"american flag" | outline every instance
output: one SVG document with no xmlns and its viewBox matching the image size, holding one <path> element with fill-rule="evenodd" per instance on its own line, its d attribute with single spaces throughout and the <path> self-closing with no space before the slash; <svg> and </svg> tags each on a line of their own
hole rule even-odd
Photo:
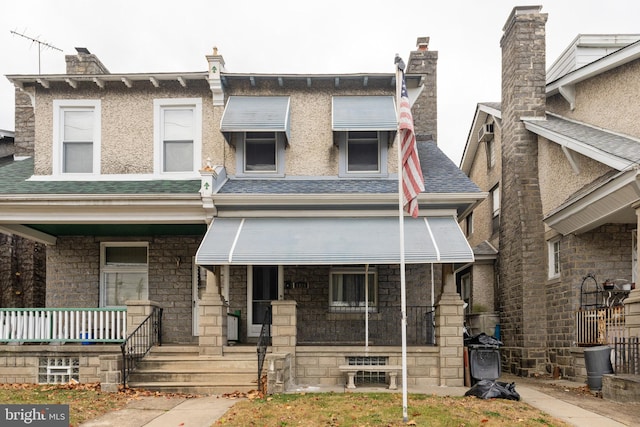
<svg viewBox="0 0 640 427">
<path fill-rule="evenodd" d="M 404 73 L 402 70 L 402 82 L 401 95 L 399 103 L 399 134 L 401 143 L 402 161 L 402 170 L 403 204 L 405 211 L 415 218 L 418 216 L 418 202 L 417 197 L 419 193 L 425 191 L 424 180 L 418 157 L 413 119 L 405 81 Z"/>
</svg>

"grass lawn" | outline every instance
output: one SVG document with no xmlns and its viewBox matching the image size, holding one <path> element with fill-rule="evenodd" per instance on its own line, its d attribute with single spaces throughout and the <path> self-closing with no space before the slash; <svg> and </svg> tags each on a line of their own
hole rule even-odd
<svg viewBox="0 0 640 427">
<path fill-rule="evenodd" d="M 402 395 L 397 393 L 329 393 L 307 394 L 294 394 L 276 395 L 262 399 L 251 399 L 242 401 L 233 406 L 214 426 L 311 426 L 359 427 L 364 426 L 470 426 L 570 426 L 523 402 L 500 399 L 485 400 L 472 397 L 445 397 L 428 395 L 412 394 L 408 396 L 408 423 L 404 423 L 402 417 Z"/>
<path fill-rule="evenodd" d="M 76 427 L 82 422 L 95 418 L 105 413 L 124 407 L 131 399 L 135 399 L 136 395 L 135 391 L 112 393 L 101 392 L 98 384 L 76 384 L 54 385 L 19 384 L 0 384 L 0 402 L 4 404 L 69 404 L 70 426 Z"/>
</svg>

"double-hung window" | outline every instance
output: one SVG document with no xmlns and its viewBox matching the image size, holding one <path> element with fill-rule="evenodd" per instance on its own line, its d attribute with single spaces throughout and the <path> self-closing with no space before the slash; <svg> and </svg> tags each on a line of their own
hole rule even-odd
<svg viewBox="0 0 640 427">
<path fill-rule="evenodd" d="M 278 153 L 276 132 L 246 132 L 244 144 L 244 173 L 276 173 L 278 164 Z"/>
<path fill-rule="evenodd" d="M 154 100 L 155 152 L 155 168 L 157 174 L 187 174 L 196 172 L 200 168 L 201 162 L 202 102 L 199 97 L 191 99 L 160 99 Z"/>
<path fill-rule="evenodd" d="M 332 269 L 330 276 L 330 309 L 337 311 L 364 311 L 367 306 L 369 311 L 376 311 L 378 302 L 377 293 L 378 286 L 377 281 L 377 270 L 369 268 L 367 275 L 364 268 L 344 268 L 342 269 Z"/>
<path fill-rule="evenodd" d="M 500 195 L 500 188 L 497 184 L 490 192 L 492 207 L 492 233 L 494 234 L 499 232 L 500 222 L 500 212 L 501 208 Z"/>
<path fill-rule="evenodd" d="M 357 173 L 361 172 L 370 173 L 380 173 L 380 159 L 381 155 L 380 144 L 378 136 L 378 132 L 374 131 L 352 131 L 347 133 L 346 162 L 347 173 Z"/>
<path fill-rule="evenodd" d="M 559 278 L 561 270 L 560 259 L 560 236 L 549 241 L 548 242 L 548 279 Z"/>
<path fill-rule="evenodd" d="M 148 300 L 148 242 L 125 242 L 121 243 L 109 242 L 101 244 L 101 306 L 124 306 L 127 300 Z"/>
<path fill-rule="evenodd" d="M 54 100 L 53 105 L 54 110 L 53 127 L 53 175 L 68 174 L 100 174 L 101 106 L 100 100 Z"/>
</svg>

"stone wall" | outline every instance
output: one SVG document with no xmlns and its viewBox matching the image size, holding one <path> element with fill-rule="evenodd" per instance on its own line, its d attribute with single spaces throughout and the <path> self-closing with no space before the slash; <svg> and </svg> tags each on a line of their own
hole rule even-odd
<svg viewBox="0 0 640 427">
<path fill-rule="evenodd" d="M 195 253 L 201 240 L 201 236 L 156 236 L 151 238 L 139 240 L 149 242 L 149 300 L 157 301 L 163 308 L 163 341 L 167 343 L 195 343 L 196 339 L 192 335 L 192 257 Z M 102 239 L 92 236 L 59 236 L 56 246 L 49 246 L 47 260 L 47 307 L 67 307 L 71 308 L 84 307 L 98 307 L 100 300 L 100 241 L 123 241 L 116 238 Z"/>
<path fill-rule="evenodd" d="M 499 290 L 500 296 L 504 347 L 502 353 L 507 358 L 502 370 L 527 377 L 544 369 L 546 360 L 546 301 L 544 297 L 546 284 L 545 269 L 545 245 L 540 192 L 538 179 L 537 148 L 537 137 L 525 129 L 521 117 L 545 117 L 545 24 L 548 16 L 539 12 L 539 7 L 515 7 L 505 25 L 501 43 L 502 51 L 502 154 L 500 256 L 499 260 L 501 283 Z"/>
<path fill-rule="evenodd" d="M 424 74 L 424 89 L 412 106 L 412 113 L 414 120 L 415 131 L 418 141 L 423 141 L 432 140 L 437 142 L 437 69 L 438 51 L 428 51 L 429 37 L 420 37 L 417 41 L 418 50 L 411 52 L 409 58 L 406 70 L 407 74 Z"/>
<path fill-rule="evenodd" d="M 35 113 L 30 96 L 26 93 L 18 89 L 15 89 L 15 137 L 14 141 L 15 147 L 15 156 L 34 156 L 35 132 Z"/>
<path fill-rule="evenodd" d="M 0 307 L 43 307 L 45 303 L 45 286 L 46 276 L 45 257 L 46 249 L 45 245 L 31 241 L 15 235 L 0 234 Z"/>
</svg>

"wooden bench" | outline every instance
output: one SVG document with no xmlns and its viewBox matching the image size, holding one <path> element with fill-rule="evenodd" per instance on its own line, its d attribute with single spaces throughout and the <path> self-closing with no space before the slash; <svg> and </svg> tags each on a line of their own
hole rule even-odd
<svg viewBox="0 0 640 427">
<path fill-rule="evenodd" d="M 393 390 L 397 390 L 397 373 L 403 369 L 400 365 L 341 365 L 338 367 L 341 372 L 346 372 L 348 380 L 347 385 L 347 389 L 355 389 L 355 374 L 362 371 L 369 372 L 385 372 L 389 373 L 390 380 L 388 389 Z"/>
</svg>

